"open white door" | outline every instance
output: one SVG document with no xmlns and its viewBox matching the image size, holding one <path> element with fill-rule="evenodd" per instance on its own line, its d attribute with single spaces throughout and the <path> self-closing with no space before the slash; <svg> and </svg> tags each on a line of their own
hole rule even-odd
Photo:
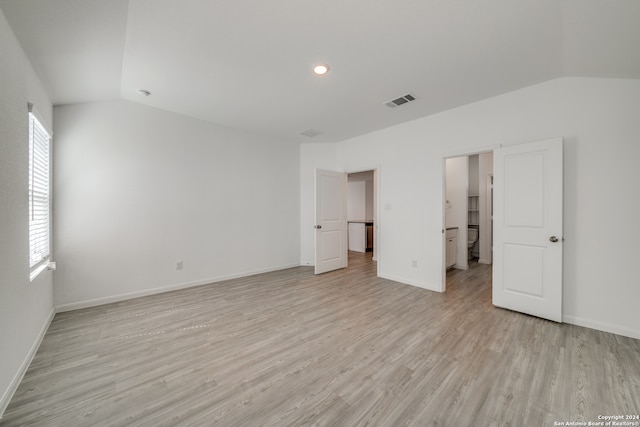
<svg viewBox="0 0 640 427">
<path fill-rule="evenodd" d="M 500 148 L 494 152 L 494 240 L 493 301 L 494 305 L 558 322 L 562 322 L 563 174 L 563 149 L 562 138 Z"/>
<path fill-rule="evenodd" d="M 315 198 L 316 203 L 315 210 L 315 274 L 318 274 L 346 267 L 347 263 L 347 174 L 343 173 L 316 169 Z"/>
</svg>

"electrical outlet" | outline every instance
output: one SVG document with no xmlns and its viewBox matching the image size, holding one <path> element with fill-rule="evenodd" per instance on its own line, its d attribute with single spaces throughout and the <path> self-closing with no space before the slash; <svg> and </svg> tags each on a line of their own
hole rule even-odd
<svg viewBox="0 0 640 427">
<path fill-rule="evenodd" d="M 417 260 L 413 260 L 412 262 L 412 266 L 413 268 L 417 268 L 418 266 L 418 262 Z"/>
<path fill-rule="evenodd" d="M 180 260 L 176 262 L 176 270 L 182 270 L 183 268 L 183 262 L 184 261 Z"/>
</svg>

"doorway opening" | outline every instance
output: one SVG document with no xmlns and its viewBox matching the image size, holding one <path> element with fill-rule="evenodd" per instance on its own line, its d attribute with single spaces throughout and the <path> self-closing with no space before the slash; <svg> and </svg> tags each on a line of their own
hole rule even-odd
<svg viewBox="0 0 640 427">
<path fill-rule="evenodd" d="M 492 247 L 493 225 L 493 152 L 483 152 L 452 157 L 444 159 L 445 167 L 445 195 L 444 212 L 445 260 L 442 289 L 446 291 L 447 276 L 457 273 L 461 270 L 467 272 L 465 276 L 471 276 L 476 272 L 486 278 L 489 268 L 485 267 L 477 268 L 483 265 L 491 265 L 493 261 Z"/>
<path fill-rule="evenodd" d="M 348 259 L 353 260 L 365 260 L 365 262 L 377 262 L 379 245 L 378 220 L 379 216 L 378 209 L 378 168 L 369 169 L 367 170 L 347 172 L 347 211 L 348 233 L 347 239 Z"/>
<path fill-rule="evenodd" d="M 373 260 L 376 260 L 376 222 L 377 217 L 376 206 L 376 170 L 368 170 L 366 171 L 347 173 L 347 211 L 348 233 L 348 249 L 349 253 L 353 252 L 360 253 L 371 253 Z"/>
<path fill-rule="evenodd" d="M 363 259 L 368 257 L 370 262 L 377 262 L 380 244 L 379 231 L 379 201 L 378 192 L 379 168 L 342 172 L 316 169 L 315 196 L 315 275 L 343 268 L 349 268 L 350 253 L 366 255 Z"/>
</svg>

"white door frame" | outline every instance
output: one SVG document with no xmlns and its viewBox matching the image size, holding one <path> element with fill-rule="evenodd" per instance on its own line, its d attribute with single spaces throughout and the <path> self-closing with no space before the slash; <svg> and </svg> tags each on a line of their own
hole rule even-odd
<svg viewBox="0 0 640 427">
<path fill-rule="evenodd" d="M 493 172 L 486 175 L 486 184 L 485 193 L 483 196 L 485 199 L 485 219 L 484 226 L 486 231 L 483 245 L 485 246 L 484 249 L 481 253 L 478 262 L 485 264 L 492 264 L 493 260 L 492 248 L 493 244 L 493 206 L 492 208 L 493 200 L 492 194 L 493 190 Z M 484 251 L 485 256 L 483 259 L 482 255 Z"/>
</svg>

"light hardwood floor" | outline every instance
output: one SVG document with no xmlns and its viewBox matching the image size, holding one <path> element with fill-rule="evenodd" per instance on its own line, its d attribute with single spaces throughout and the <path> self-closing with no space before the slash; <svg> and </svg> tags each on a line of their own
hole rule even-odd
<svg viewBox="0 0 640 427">
<path fill-rule="evenodd" d="M 554 426 L 554 422 L 598 421 L 598 415 L 640 414 L 640 341 L 571 325 L 554 323 L 491 306 L 490 267 L 476 264 L 470 271 L 454 271 L 448 275 L 448 292 L 441 294 L 378 278 L 369 255 L 351 253 L 349 269 L 315 276 L 311 268 L 300 267 L 56 315 L 25 377 L 4 416 L 1 425 L 68 426 L 262 426 L 316 425 L 339 426 Z"/>
</svg>

